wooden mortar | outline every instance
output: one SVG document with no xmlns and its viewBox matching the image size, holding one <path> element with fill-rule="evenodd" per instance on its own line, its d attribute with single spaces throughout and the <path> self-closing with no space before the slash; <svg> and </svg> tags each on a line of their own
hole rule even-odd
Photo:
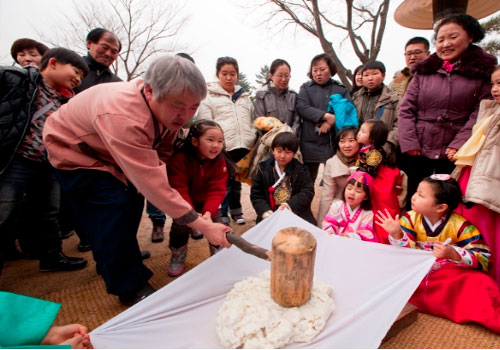
<svg viewBox="0 0 500 350">
<path fill-rule="evenodd" d="M 304 305 L 310 299 L 314 273 L 314 266 L 317 242 L 313 235 L 306 230 L 296 227 L 289 227 L 278 231 L 272 242 L 271 275 L 271 297 L 280 305 L 284 307 L 296 307 Z"/>
</svg>

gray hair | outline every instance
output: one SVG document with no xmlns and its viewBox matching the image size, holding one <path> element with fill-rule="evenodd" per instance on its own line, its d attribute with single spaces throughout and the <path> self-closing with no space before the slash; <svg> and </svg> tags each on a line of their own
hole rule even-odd
<svg viewBox="0 0 500 350">
<path fill-rule="evenodd" d="M 157 100 L 160 100 L 167 96 L 177 96 L 181 94 L 188 93 L 193 95 L 193 97 L 197 98 L 201 101 L 207 96 L 207 86 L 204 78 L 202 74 L 195 64 L 185 58 L 178 56 L 172 56 L 168 55 L 156 59 L 148 68 L 145 75 L 144 82 L 151 86 L 154 95 Z"/>
</svg>

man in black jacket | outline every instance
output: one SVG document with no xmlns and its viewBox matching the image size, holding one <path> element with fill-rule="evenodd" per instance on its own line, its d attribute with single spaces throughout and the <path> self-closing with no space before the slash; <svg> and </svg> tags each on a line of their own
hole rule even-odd
<svg viewBox="0 0 500 350">
<path fill-rule="evenodd" d="M 117 58 L 121 48 L 121 43 L 115 34 L 103 28 L 95 28 L 89 32 L 86 38 L 86 42 L 88 51 L 87 55 L 83 57 L 89 68 L 89 72 L 80 85 L 73 90 L 77 94 L 91 87 L 103 83 L 116 82 L 123 81 L 119 77 L 111 72 L 110 67 Z M 61 207 L 59 220 L 61 228 L 61 234 L 62 238 L 66 238 L 72 235 L 76 225 L 71 211 L 63 196 L 61 199 Z M 89 251 L 91 248 L 86 238 L 76 229 L 80 242 L 77 249 L 82 252 Z"/>
<path fill-rule="evenodd" d="M 117 75 L 113 74 L 109 68 L 117 58 L 121 48 L 121 44 L 116 35 L 105 29 L 101 28 L 97 28 L 90 31 L 87 36 L 86 41 L 88 50 L 88 54 L 83 57 L 89 68 L 89 73 L 82 82 L 81 85 L 74 89 L 75 93 L 78 93 L 97 84 L 122 81 Z"/>
</svg>

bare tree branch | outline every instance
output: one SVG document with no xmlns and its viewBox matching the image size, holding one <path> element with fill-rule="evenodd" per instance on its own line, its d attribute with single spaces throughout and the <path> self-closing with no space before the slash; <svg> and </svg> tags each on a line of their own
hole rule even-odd
<svg viewBox="0 0 500 350">
<path fill-rule="evenodd" d="M 123 71 L 125 80 L 131 80 L 144 72 L 146 63 L 159 53 L 170 52 L 176 50 L 175 39 L 187 21 L 187 16 L 181 14 L 182 8 L 179 1 L 172 0 L 159 1 L 155 0 L 90 0 L 83 2 L 74 1 L 74 13 L 64 15 L 67 25 L 52 26 L 58 30 L 50 34 L 50 38 L 44 40 L 54 45 L 69 47 L 80 53 L 86 52 L 85 35 L 93 28 L 102 27 L 111 31 L 119 37 L 123 47 L 119 57 L 112 67 L 116 73 Z M 42 39 L 48 34 L 38 33 Z"/>
<path fill-rule="evenodd" d="M 269 16 L 264 23 L 277 25 L 286 28 L 291 24 L 303 29 L 318 38 L 324 52 L 330 55 L 338 67 L 338 78 L 349 88 L 353 79 L 351 70 L 346 69 L 333 46 L 332 41 L 327 39 L 334 31 L 343 32 L 347 35 L 340 43 L 348 39 L 354 52 L 359 59 L 361 63 L 375 59 L 379 53 L 385 29 L 388 12 L 389 0 L 307 0 L 265 0 L 264 3 L 269 4 L 270 8 Z M 338 18 L 343 6 L 347 7 L 342 20 Z"/>
</svg>

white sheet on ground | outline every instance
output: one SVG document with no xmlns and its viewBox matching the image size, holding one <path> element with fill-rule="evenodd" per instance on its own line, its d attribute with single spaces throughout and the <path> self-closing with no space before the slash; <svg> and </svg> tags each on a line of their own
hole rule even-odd
<svg viewBox="0 0 500 350">
<path fill-rule="evenodd" d="M 413 292 L 429 270 L 435 259 L 430 252 L 366 242 L 335 236 L 330 236 L 286 209 L 275 213 L 245 233 L 243 237 L 252 243 L 271 250 L 271 242 L 277 231 L 283 228 L 293 226 L 304 228 L 313 234 L 318 241 L 315 268 L 315 277 L 334 286 L 333 296 L 336 309 L 322 332 L 310 343 L 290 344 L 288 348 L 377 348 Z M 221 348 L 215 329 L 217 313 L 235 283 L 249 276 L 256 276 L 262 271 L 270 268 L 270 263 L 245 253 L 234 246 L 229 249 L 224 249 L 155 293 L 97 328 L 90 333 L 94 348 Z"/>
</svg>

